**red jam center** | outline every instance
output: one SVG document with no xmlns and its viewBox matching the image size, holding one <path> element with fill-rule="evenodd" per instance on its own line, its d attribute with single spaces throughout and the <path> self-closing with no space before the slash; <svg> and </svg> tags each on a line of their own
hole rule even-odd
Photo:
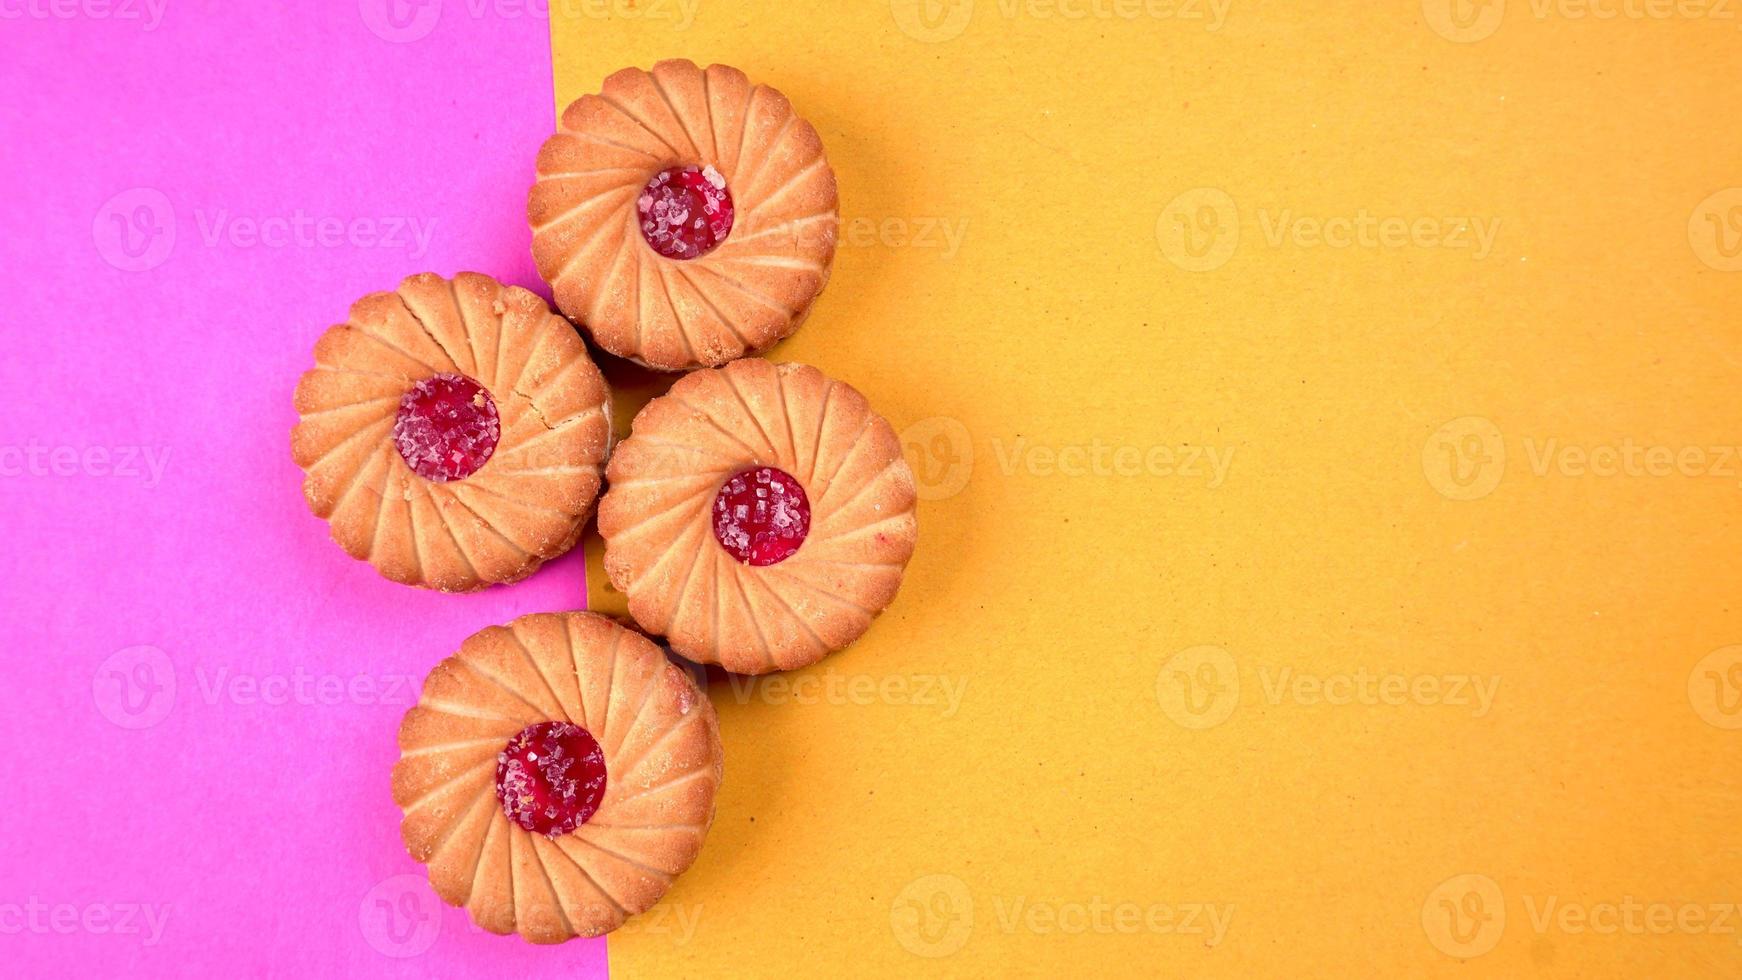
<svg viewBox="0 0 1742 980">
<path fill-rule="evenodd" d="M 500 420 L 491 395 L 471 378 L 445 372 L 422 380 L 402 397 L 392 434 L 397 450 L 415 473 L 435 483 L 463 479 L 477 471 L 491 457 L 500 437 Z"/>
<path fill-rule="evenodd" d="M 764 466 L 738 473 L 724 483 L 713 503 L 713 528 L 718 542 L 739 562 L 755 566 L 767 566 L 783 561 L 798 551 L 810 529 L 811 510 L 805 491 L 796 479 L 780 469 Z"/>
<path fill-rule="evenodd" d="M 605 793 L 607 776 L 602 750 L 590 732 L 569 722 L 551 721 L 528 726 L 511 739 L 499 756 L 496 777 L 497 796 L 509 820 L 526 831 L 554 837 L 576 830 L 596 812 Z"/>
<path fill-rule="evenodd" d="M 641 232 L 650 246 L 662 256 L 674 259 L 691 259 L 706 254 L 724 241 L 733 226 L 735 210 L 723 176 L 711 166 L 704 168 L 689 166 L 668 168 L 655 175 L 645 186 L 636 203 Z"/>
</svg>

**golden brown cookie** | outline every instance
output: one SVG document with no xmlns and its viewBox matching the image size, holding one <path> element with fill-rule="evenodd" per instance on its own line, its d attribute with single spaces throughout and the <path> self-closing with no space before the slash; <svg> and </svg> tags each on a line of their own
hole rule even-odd
<svg viewBox="0 0 1742 980">
<path fill-rule="evenodd" d="M 797 329 L 828 280 L 838 227 L 836 181 L 814 127 L 795 114 L 785 95 L 765 85 L 754 85 L 736 68 L 670 59 L 647 71 L 629 67 L 606 78 L 601 93 L 583 96 L 563 111 L 560 129 L 539 151 L 528 208 L 536 264 L 562 312 L 587 329 L 600 348 L 659 370 L 672 371 L 717 365 L 768 348 Z"/>
<path fill-rule="evenodd" d="M 408 711 L 399 729 L 400 758 L 393 770 L 393 797 L 404 812 L 401 833 L 412 856 L 427 865 L 432 888 L 448 903 L 463 907 L 480 926 L 499 935 L 514 932 L 537 944 L 606 933 L 654 905 L 698 854 L 712 820 L 714 797 L 722 777 L 722 754 L 715 711 L 691 679 L 645 637 L 595 613 L 538 613 L 472 635 L 426 678 L 419 704 Z"/>
<path fill-rule="evenodd" d="M 915 482 L 894 429 L 854 388 L 806 365 L 748 359 L 686 376 L 640 411 L 609 465 L 597 523 L 605 542 L 604 568 L 642 627 L 667 637 L 673 649 L 689 659 L 751 674 L 806 666 L 856 640 L 894 597 L 916 542 Z"/>
<path fill-rule="evenodd" d="M 460 273 L 452 281 L 424 272 L 405 279 L 396 291 L 370 294 L 353 305 L 347 322 L 329 328 L 314 345 L 315 367 L 300 378 L 293 400 L 300 418 L 291 435 L 293 457 L 305 472 L 304 493 L 314 514 L 329 521 L 334 541 L 394 581 L 456 593 L 520 579 L 573 546 L 596 499 L 611 432 L 609 391 L 577 331 L 533 293 L 476 273 Z"/>
</svg>

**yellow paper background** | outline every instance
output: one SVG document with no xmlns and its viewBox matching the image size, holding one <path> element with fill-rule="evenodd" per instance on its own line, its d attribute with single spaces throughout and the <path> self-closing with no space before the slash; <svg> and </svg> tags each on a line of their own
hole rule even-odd
<svg viewBox="0 0 1742 980">
<path fill-rule="evenodd" d="M 858 386 L 907 436 L 923 486 L 920 546 L 898 601 L 859 645 L 801 674 L 833 688 L 711 686 L 727 749 L 727 777 L 707 849 L 666 899 L 673 915 L 611 937 L 617 975 L 1097 975 L 1734 976 L 1742 973 L 1742 920 L 1714 921 L 1742 896 L 1742 736 L 1740 655 L 1712 652 L 1742 641 L 1737 550 L 1742 464 L 1714 451 L 1741 441 L 1742 283 L 1707 214 L 1742 237 L 1742 193 L 1701 202 L 1742 182 L 1738 22 L 1723 15 L 1595 18 L 1530 5 L 1348 4 L 1240 3 L 1215 27 L 1210 5 L 740 2 L 642 3 L 552 6 L 556 104 L 595 89 L 610 70 L 676 56 L 735 64 L 786 92 L 821 133 L 840 181 L 844 226 L 832 282 L 806 326 L 773 356 L 812 363 Z M 1412 233 L 1405 244 L 1316 245 L 1310 227 L 1361 215 L 1498 229 L 1486 256 Z M 1713 450 L 1667 475 L 1593 475 L 1551 448 Z M 1289 684 L 1364 672 L 1447 686 L 1391 704 L 1329 703 Z M 1225 481 L 1116 463 L 1121 446 L 1150 460 L 1212 446 L 1230 462 Z M 1671 929 L 1604 918 L 1628 900 L 1669 906 Z M 1443 703 L 1457 677 L 1497 684 L 1491 708 Z M 1219 942 L 1196 905 L 1233 906 Z M 588 545 L 595 605 L 615 605 Z M 1435 468 L 1457 450 L 1464 486 Z M 1302 218 L 1309 230 L 1275 240 L 1278 224 Z M 939 689 L 966 685 L 953 715 Z"/>
</svg>

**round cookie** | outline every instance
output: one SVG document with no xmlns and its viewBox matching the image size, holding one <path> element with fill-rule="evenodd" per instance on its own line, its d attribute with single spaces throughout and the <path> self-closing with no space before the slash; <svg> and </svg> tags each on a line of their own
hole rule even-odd
<svg viewBox="0 0 1742 980">
<path fill-rule="evenodd" d="M 597 495 L 610 438 L 610 391 L 577 332 L 534 294 L 476 273 L 459 273 L 452 281 L 424 272 L 405 279 L 396 291 L 369 294 L 352 305 L 348 320 L 327 330 L 314 345 L 315 367 L 302 375 L 293 397 L 299 420 L 291 433 L 292 456 L 305 473 L 303 490 L 312 512 L 330 523 L 331 536 L 352 556 L 372 563 L 387 579 L 457 593 L 518 580 L 574 546 Z"/>
<path fill-rule="evenodd" d="M 647 71 L 629 67 L 606 78 L 601 93 L 583 96 L 563 111 L 560 130 L 541 147 L 527 209 L 537 266 L 563 313 L 588 330 L 600 348 L 655 369 L 673 371 L 712 366 L 765 350 L 797 329 L 828 280 L 838 232 L 837 185 L 817 133 L 775 88 L 751 84 L 742 71 L 718 64 L 703 70 L 687 60 L 668 60 Z"/>
<path fill-rule="evenodd" d="M 690 678 L 645 637 L 597 614 L 572 612 L 534 614 L 481 630 L 433 669 L 399 729 L 400 758 L 392 772 L 393 798 L 403 811 L 402 836 L 412 856 L 427 866 L 433 890 L 489 931 L 547 944 L 609 932 L 654 905 L 697 856 L 713 818 L 714 798 L 722 777 L 722 753 L 715 710 Z"/>
<path fill-rule="evenodd" d="M 598 509 L 605 570 L 640 626 L 667 637 L 674 651 L 692 660 L 751 675 L 806 666 L 858 639 L 894 598 L 916 541 L 914 478 L 893 428 L 858 391 L 810 366 L 747 359 L 688 375 L 636 415 L 630 436 L 619 445 L 607 470 L 608 489 Z"/>
</svg>

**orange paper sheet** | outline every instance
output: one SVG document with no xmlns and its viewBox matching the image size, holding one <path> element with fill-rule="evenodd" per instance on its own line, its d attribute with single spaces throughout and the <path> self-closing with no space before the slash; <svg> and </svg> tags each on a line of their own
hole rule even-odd
<svg viewBox="0 0 1742 980">
<path fill-rule="evenodd" d="M 1413 2 L 1329 5 L 1207 0 L 902 0 L 834 4 L 642 2 L 553 7 L 556 104 L 594 90 L 610 70 L 676 56 L 735 64 L 784 91 L 821 132 L 840 181 L 843 225 L 833 280 L 806 326 L 773 353 L 852 381 L 901 429 L 922 488 L 920 545 L 899 599 L 860 644 L 803 672 L 753 681 L 712 677 L 728 760 L 708 847 L 652 918 L 609 940 L 619 976 L 1010 975 L 1734 976 L 1742 973 L 1741 612 L 1742 414 L 1742 133 L 1735 73 L 1742 34 L 1722 5 Z M 595 541 L 588 570 L 596 606 L 620 608 L 599 574 Z"/>
</svg>

